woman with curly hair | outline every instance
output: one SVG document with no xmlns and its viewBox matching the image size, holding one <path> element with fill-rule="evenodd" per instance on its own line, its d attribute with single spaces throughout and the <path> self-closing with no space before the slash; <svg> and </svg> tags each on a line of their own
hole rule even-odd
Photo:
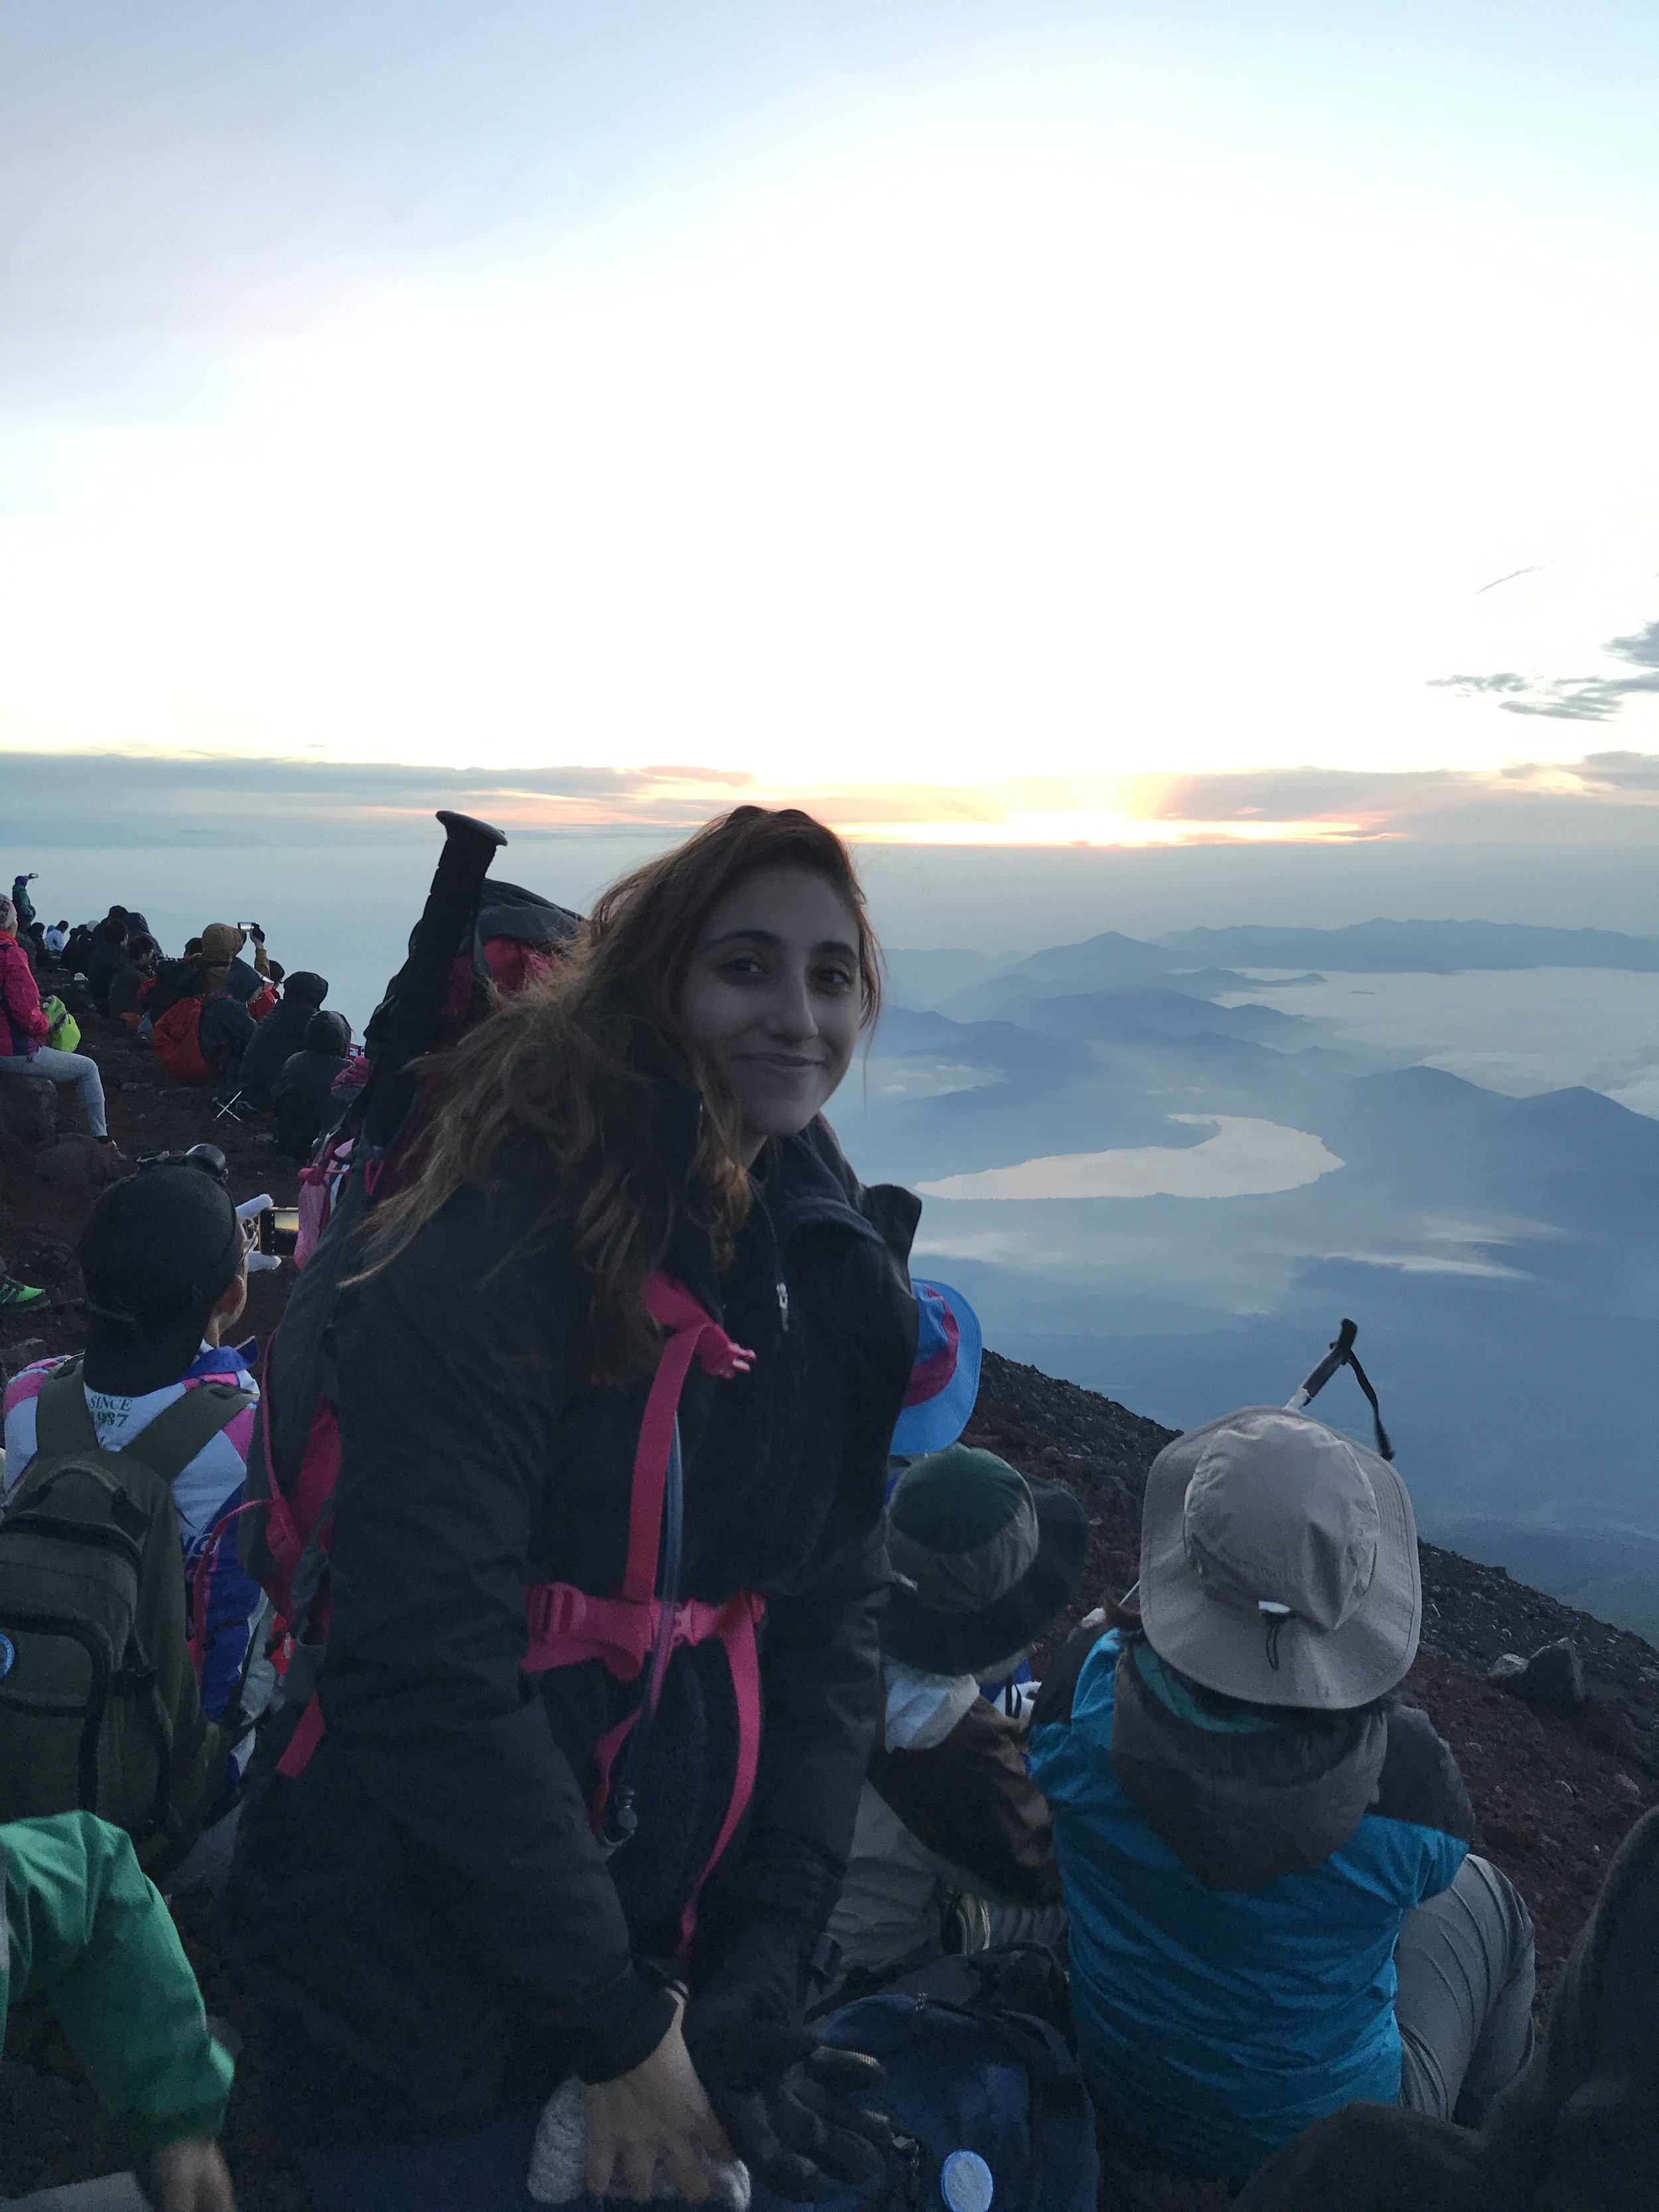
<svg viewBox="0 0 1659 2212">
<path fill-rule="evenodd" d="M 801 812 L 743 806 L 604 894 L 570 961 L 507 1002 L 433 1068 L 417 1172 L 377 1212 L 334 1328 L 341 1461 L 331 1544 L 331 1614 L 309 1752 L 251 1807 L 228 1908 L 265 1996 L 262 2041 L 273 2118 L 298 2148 L 319 2208 L 523 2207 L 535 2116 L 560 2083 L 584 2083 L 587 2178 L 593 2193 L 648 2197 L 656 2175 L 696 2199 L 731 2151 L 806 2196 L 839 2142 L 787 2088 L 805 1971 L 843 1875 L 875 1714 L 885 1458 L 916 1341 L 905 1260 L 919 1206 L 904 1192 L 863 1189 L 821 1115 L 879 1006 L 878 953 L 849 854 L 836 836 Z M 667 1437 L 660 1375 L 690 1355 L 666 1479 L 650 1439 Z"/>
</svg>

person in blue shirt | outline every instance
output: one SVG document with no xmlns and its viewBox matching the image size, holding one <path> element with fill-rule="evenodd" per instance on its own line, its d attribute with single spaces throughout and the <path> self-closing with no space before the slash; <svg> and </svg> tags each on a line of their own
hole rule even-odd
<svg viewBox="0 0 1659 2212">
<path fill-rule="evenodd" d="M 1030 1771 L 1054 1808 L 1055 1848 L 1069 1918 L 1073 2003 L 1083 2062 L 1100 2106 L 1170 2160 L 1241 2185 L 1264 2160 L 1321 2118 L 1359 2098 L 1474 2118 L 1520 2069 L 1529 2046 L 1534 1964 L 1531 1919 L 1507 1878 L 1470 1850 L 1474 1820 L 1454 1757 L 1425 1717 L 1396 1694 L 1417 1651 L 1422 1607 L 1414 1522 L 1405 1485 L 1385 1461 L 1302 1413 L 1254 1407 L 1176 1438 L 1153 1465 L 1143 1508 L 1139 1620 L 1079 1631 L 1045 1680 L 1032 1715 Z"/>
</svg>

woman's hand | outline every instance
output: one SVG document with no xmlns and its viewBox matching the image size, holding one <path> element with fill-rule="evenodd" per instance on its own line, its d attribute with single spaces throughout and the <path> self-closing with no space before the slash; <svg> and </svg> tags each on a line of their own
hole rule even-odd
<svg viewBox="0 0 1659 2212">
<path fill-rule="evenodd" d="M 150 2161 L 150 2193 L 160 2212 L 237 2212 L 232 2182 L 216 2143 L 210 2140 L 173 2142 L 155 2152 Z"/>
<path fill-rule="evenodd" d="M 588 2086 L 586 2095 L 587 2188 L 595 2197 L 620 2197 L 644 2203 L 652 2197 L 653 2179 L 659 2162 L 666 2166 L 676 2192 L 689 2202 L 702 2203 L 710 2192 L 706 2160 L 729 2164 L 734 2155 L 691 2063 L 681 2031 L 681 2006 L 678 2004 L 673 2021 L 659 2045 L 639 2067 L 610 2082 Z"/>
</svg>

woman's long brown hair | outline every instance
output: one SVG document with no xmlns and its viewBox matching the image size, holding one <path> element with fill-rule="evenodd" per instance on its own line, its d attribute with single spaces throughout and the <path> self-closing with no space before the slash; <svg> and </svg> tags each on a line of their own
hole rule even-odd
<svg viewBox="0 0 1659 2212">
<path fill-rule="evenodd" d="M 556 970 L 508 999 L 450 1052 L 422 1064 L 432 1090 L 414 1178 L 376 1210 L 368 1237 L 369 1273 L 387 1263 L 463 1187 L 487 1187 L 504 1146 L 524 1133 L 541 1142 L 554 1167 L 556 1195 L 548 1221 L 567 1224 L 574 1261 L 592 1283 L 589 1353 L 599 1371 L 621 1378 L 648 1365 L 659 1339 L 639 1297 L 645 1279 L 662 1264 L 677 1227 L 688 1219 L 708 1231 L 724 1264 L 750 1206 L 750 1178 L 740 1158 L 738 1104 L 687 1036 L 679 1008 L 690 959 L 715 907 L 744 881 L 763 870 L 787 866 L 820 875 L 845 899 L 856 921 L 865 1030 L 875 1022 L 880 1002 L 879 953 L 850 852 L 836 834 L 801 811 L 743 805 L 707 824 L 684 844 L 618 880 L 601 895 L 569 959 Z M 664 1081 L 684 1083 L 702 1093 L 704 1110 L 690 1176 L 684 1181 L 660 1156 L 657 1126 Z"/>
</svg>

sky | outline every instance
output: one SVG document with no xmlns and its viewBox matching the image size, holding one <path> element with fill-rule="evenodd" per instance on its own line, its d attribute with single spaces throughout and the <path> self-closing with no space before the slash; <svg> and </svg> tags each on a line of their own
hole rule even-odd
<svg viewBox="0 0 1659 2212">
<path fill-rule="evenodd" d="M 20 789 L 85 756 L 69 793 L 166 790 L 168 763 L 219 762 L 223 793 L 281 791 L 303 819 L 371 828 L 419 812 L 451 769 L 512 828 L 665 833 L 742 797 L 801 799 L 867 842 L 1169 848 L 1194 843 L 1647 850 L 1659 836 L 1659 14 L 1644 0 L 1359 5 L 1331 0 L 0 0 L 0 776 Z"/>
</svg>

